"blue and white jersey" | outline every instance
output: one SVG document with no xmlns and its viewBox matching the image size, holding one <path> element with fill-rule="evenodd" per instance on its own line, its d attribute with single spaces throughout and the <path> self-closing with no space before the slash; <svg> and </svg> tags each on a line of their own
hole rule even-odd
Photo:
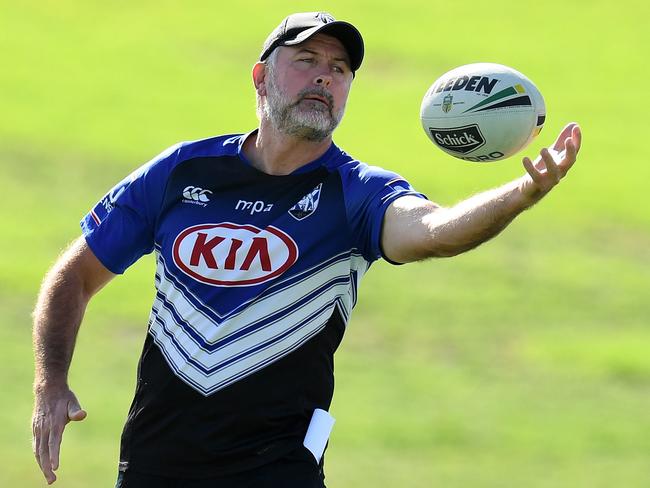
<svg viewBox="0 0 650 488">
<path fill-rule="evenodd" d="M 120 182 L 80 222 L 88 245 L 100 261 L 113 273 L 122 273 L 142 255 L 155 251 L 157 266 L 155 277 L 156 293 L 148 324 L 148 334 L 139 367 L 137 391 L 122 439 L 122 462 L 134 470 L 176 476 L 205 477 L 242 470 L 267 462 L 300 444 L 314 408 L 328 409 L 333 393 L 333 357 L 356 301 L 358 283 L 373 261 L 381 257 L 380 236 L 385 209 L 398 197 L 419 194 L 399 175 L 357 161 L 333 144 L 320 158 L 285 176 L 274 176 L 258 171 L 247 162 L 241 148 L 248 134 L 212 138 L 173 146 Z"/>
</svg>

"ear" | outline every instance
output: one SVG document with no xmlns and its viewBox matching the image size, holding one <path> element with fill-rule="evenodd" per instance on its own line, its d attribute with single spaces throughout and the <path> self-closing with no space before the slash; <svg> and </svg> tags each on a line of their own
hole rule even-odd
<svg viewBox="0 0 650 488">
<path fill-rule="evenodd" d="M 266 86 L 265 82 L 266 72 L 266 65 L 261 62 L 257 62 L 253 67 L 252 71 L 252 75 L 253 81 L 257 94 L 261 96 L 266 96 Z"/>
</svg>

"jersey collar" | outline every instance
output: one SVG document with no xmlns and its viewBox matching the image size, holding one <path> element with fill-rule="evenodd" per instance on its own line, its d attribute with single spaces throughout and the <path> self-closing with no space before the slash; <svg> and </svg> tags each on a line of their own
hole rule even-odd
<svg viewBox="0 0 650 488">
<path fill-rule="evenodd" d="M 332 142 L 329 147 L 325 152 L 325 153 L 318 158 L 294 170 L 290 175 L 301 174 L 309 172 L 319 168 L 322 166 L 326 166 L 339 155 L 341 154 L 341 150 Z M 259 132 L 257 128 L 253 130 L 241 135 L 238 143 L 237 152 L 240 159 L 248 166 L 253 167 L 250 161 L 246 157 L 243 152 L 243 146 L 248 137 L 255 137 L 255 133 Z"/>
</svg>

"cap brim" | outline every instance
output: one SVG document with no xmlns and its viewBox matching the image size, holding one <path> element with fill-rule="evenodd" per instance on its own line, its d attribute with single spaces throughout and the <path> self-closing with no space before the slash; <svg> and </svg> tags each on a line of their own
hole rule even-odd
<svg viewBox="0 0 650 488">
<path fill-rule="evenodd" d="M 326 34 L 336 38 L 344 45 L 350 59 L 350 67 L 352 71 L 358 70 L 361 65 L 364 54 L 364 46 L 363 39 L 359 31 L 352 24 L 342 21 L 329 22 L 329 23 L 313 27 L 302 31 L 293 39 L 283 41 L 281 45 L 291 46 L 299 44 L 305 41 L 318 33 Z"/>
</svg>

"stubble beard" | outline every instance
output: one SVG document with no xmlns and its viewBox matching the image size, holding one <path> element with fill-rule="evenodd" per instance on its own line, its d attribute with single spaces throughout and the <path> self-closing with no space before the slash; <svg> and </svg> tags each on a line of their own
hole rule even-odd
<svg viewBox="0 0 650 488">
<path fill-rule="evenodd" d="M 298 93 L 297 98 L 295 102 L 279 88 L 275 82 L 275 75 L 271 70 L 268 74 L 266 82 L 267 90 L 266 102 L 263 108 L 263 112 L 277 130 L 287 135 L 312 142 L 321 142 L 331 136 L 343 117 L 345 107 L 341 108 L 337 113 L 333 113 L 333 96 L 324 89 L 316 87 L 305 89 Z M 318 101 L 311 102 L 308 108 L 303 102 L 310 95 L 315 95 L 325 98 L 328 102 L 328 106 L 322 105 Z"/>
</svg>

